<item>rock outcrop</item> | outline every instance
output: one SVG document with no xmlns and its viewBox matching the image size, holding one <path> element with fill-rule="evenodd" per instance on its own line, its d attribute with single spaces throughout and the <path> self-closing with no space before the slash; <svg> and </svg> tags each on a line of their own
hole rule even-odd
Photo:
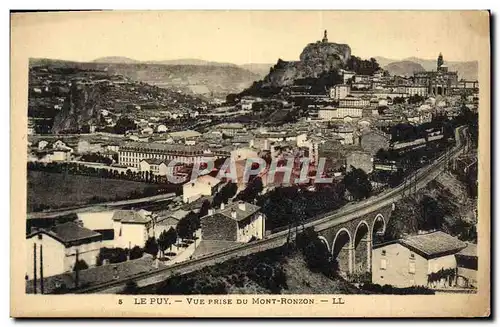
<svg viewBox="0 0 500 327">
<path fill-rule="evenodd" d="M 262 87 L 281 87 L 293 84 L 295 80 L 307 78 L 318 78 L 322 73 L 340 69 L 346 65 L 351 56 L 351 50 L 349 46 L 345 44 L 341 44 L 326 42 L 309 43 L 304 49 L 300 55 L 300 61 L 284 61 L 279 59 L 276 65 L 272 67 L 270 73 L 263 79 Z"/>
<path fill-rule="evenodd" d="M 81 129 L 83 125 L 87 125 L 91 123 L 95 123 L 99 116 L 99 106 L 100 98 L 103 93 L 100 85 L 87 85 L 75 83 L 74 82 L 60 112 L 56 115 L 52 129 L 52 133 L 59 133 L 63 131 L 77 131 Z"/>
</svg>

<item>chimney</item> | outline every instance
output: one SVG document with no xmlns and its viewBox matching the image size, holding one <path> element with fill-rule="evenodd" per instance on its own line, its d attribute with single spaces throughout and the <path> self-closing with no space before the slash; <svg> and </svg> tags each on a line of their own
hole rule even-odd
<svg viewBox="0 0 500 327">
<path fill-rule="evenodd" d="M 231 216 L 234 220 L 235 219 L 237 218 L 237 214 L 235 210 L 233 208 L 231 211 Z"/>
<path fill-rule="evenodd" d="M 220 206 L 220 210 L 224 210 L 225 209 L 225 205 L 223 201 Z"/>
<path fill-rule="evenodd" d="M 214 214 L 214 209 L 213 208 L 209 208 L 208 211 L 208 215 L 210 216 Z"/>
<path fill-rule="evenodd" d="M 238 208 L 242 211 L 246 211 L 246 206 L 245 202 L 241 201 L 238 203 Z"/>
</svg>

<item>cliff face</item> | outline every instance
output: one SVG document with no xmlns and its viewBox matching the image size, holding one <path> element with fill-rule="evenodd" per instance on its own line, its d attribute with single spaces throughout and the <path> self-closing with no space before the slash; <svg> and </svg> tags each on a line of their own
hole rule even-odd
<svg viewBox="0 0 500 327">
<path fill-rule="evenodd" d="M 323 73 L 338 69 L 344 67 L 351 56 L 351 50 L 349 46 L 345 44 L 341 44 L 325 42 L 309 43 L 300 54 L 300 61 L 292 61 L 288 62 L 280 59 L 267 76 L 263 79 L 263 86 L 270 87 L 280 87 L 293 84 L 294 80 L 306 78 L 317 78 Z"/>
<path fill-rule="evenodd" d="M 102 91 L 98 85 L 91 86 L 78 84 L 73 83 L 73 84 L 60 112 L 56 115 L 52 129 L 52 133 L 59 133 L 65 130 L 79 130 L 83 125 L 87 125 L 96 121 L 99 115 L 99 110 L 98 106 L 100 97 L 102 95 Z"/>
</svg>

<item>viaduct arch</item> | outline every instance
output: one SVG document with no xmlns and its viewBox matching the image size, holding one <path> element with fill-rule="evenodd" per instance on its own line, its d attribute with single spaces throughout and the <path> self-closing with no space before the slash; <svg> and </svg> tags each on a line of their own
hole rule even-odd
<svg viewBox="0 0 500 327">
<path fill-rule="evenodd" d="M 348 276 L 364 274 L 371 272 L 371 255 L 373 244 L 379 243 L 386 230 L 386 227 L 393 209 L 392 204 L 371 213 L 363 215 L 349 221 L 318 232 L 320 240 L 326 245 L 333 258 L 337 260 L 340 272 Z"/>
</svg>

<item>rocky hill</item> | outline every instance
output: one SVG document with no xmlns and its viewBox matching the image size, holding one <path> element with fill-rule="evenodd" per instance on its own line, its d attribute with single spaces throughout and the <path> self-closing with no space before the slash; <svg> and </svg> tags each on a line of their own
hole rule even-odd
<svg viewBox="0 0 500 327">
<path fill-rule="evenodd" d="M 301 53 L 299 61 L 284 61 L 279 59 L 276 65 L 272 67 L 269 73 L 263 80 L 262 87 L 280 87 L 292 85 L 295 80 L 309 78 L 317 78 L 324 73 L 339 69 L 346 65 L 351 56 L 351 50 L 349 46 L 345 44 L 341 44 L 326 42 L 309 43 Z"/>
<path fill-rule="evenodd" d="M 169 110 L 179 111 L 185 113 L 207 107 L 208 103 L 200 98 L 168 88 L 163 88 L 132 80 L 121 75 L 113 74 L 108 71 L 102 70 L 73 68 L 69 65 L 65 66 L 63 61 L 60 65 L 49 64 L 30 67 L 29 76 L 28 116 L 34 125 L 37 134 L 78 132 L 84 130 L 91 124 L 101 128 L 113 123 L 99 119 L 101 110 L 105 110 L 115 117 L 131 114 L 137 116 L 157 115 L 160 111 Z"/>
<path fill-rule="evenodd" d="M 383 68 L 386 70 L 392 75 L 409 76 L 411 76 L 416 72 L 426 71 L 425 70 L 420 64 L 410 61 L 400 61 L 398 62 L 394 62 L 387 65 Z"/>
<path fill-rule="evenodd" d="M 202 62 L 188 61 L 191 64 L 178 64 L 173 60 L 171 65 L 167 61 L 155 62 L 151 63 L 145 62 L 131 62 L 133 59 L 119 57 L 105 57 L 93 62 L 76 62 L 46 59 L 34 59 L 30 60 L 30 67 L 41 66 L 49 66 L 59 68 L 74 68 L 86 70 L 95 70 L 106 71 L 111 74 L 116 74 L 128 77 L 136 81 L 143 82 L 160 87 L 175 89 L 188 94 L 225 97 L 227 94 L 240 92 L 249 86 L 255 81 L 261 78 L 260 76 L 247 70 L 232 64 L 228 64 L 220 63 L 216 65 L 210 62 L 203 64 Z"/>
<path fill-rule="evenodd" d="M 68 130 L 78 130 L 82 129 L 83 125 L 95 124 L 96 123 L 100 113 L 100 109 L 101 96 L 105 96 L 105 92 L 101 85 L 88 86 L 74 83 L 70 88 L 70 91 L 66 97 L 64 103 L 60 112 L 55 116 L 52 128 L 52 132 L 56 134 Z"/>
</svg>

